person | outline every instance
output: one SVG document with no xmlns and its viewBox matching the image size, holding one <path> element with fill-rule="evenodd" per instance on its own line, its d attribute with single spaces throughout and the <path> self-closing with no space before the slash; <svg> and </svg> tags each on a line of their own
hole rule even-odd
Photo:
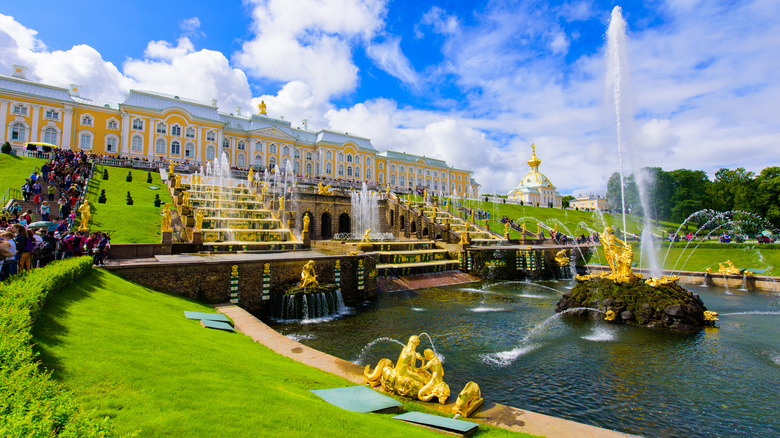
<svg viewBox="0 0 780 438">
<path fill-rule="evenodd" d="M 47 201 L 43 201 L 40 208 L 41 220 L 44 221 L 49 221 L 50 212 L 50 208 Z"/>
<path fill-rule="evenodd" d="M 57 242 L 54 236 L 54 231 L 48 231 L 46 234 L 42 235 L 43 247 L 41 253 L 41 266 L 44 266 L 49 263 L 55 259 L 55 253 Z"/>
<path fill-rule="evenodd" d="M 104 262 L 107 257 L 110 246 L 110 241 L 108 236 L 105 232 L 100 234 L 100 239 L 98 243 L 98 252 L 94 255 L 93 262 L 95 266 L 103 266 Z"/>
<path fill-rule="evenodd" d="M 20 214 L 21 214 L 21 207 L 18 202 L 14 202 L 11 207 L 9 211 L 11 218 L 14 222 L 17 222 Z"/>
<path fill-rule="evenodd" d="M 99 239 L 96 232 L 92 232 L 86 240 L 85 239 L 84 246 L 87 254 L 92 255 L 96 252 Z"/>
<path fill-rule="evenodd" d="M 73 256 L 73 243 L 74 235 L 72 231 L 69 231 L 65 237 L 61 241 L 63 249 L 63 260 L 69 258 Z"/>
<path fill-rule="evenodd" d="M 49 203 L 54 201 L 56 189 L 53 183 L 49 182 L 47 190 L 48 194 L 48 199 Z"/>
<path fill-rule="evenodd" d="M 4 243 L 8 246 L 8 251 L 5 256 L 3 265 L 0 269 L 0 281 L 3 281 L 11 276 L 16 274 L 17 261 L 16 256 L 17 252 L 16 243 L 14 239 L 15 236 L 13 232 L 6 230 L 0 234 L 0 238 L 2 238 Z"/>
<path fill-rule="evenodd" d="M 83 255 L 83 232 L 79 231 L 74 234 L 72 243 L 73 247 L 73 257 L 79 257 Z"/>
<path fill-rule="evenodd" d="M 17 265 L 16 267 L 18 272 L 22 270 L 31 270 L 32 252 L 34 249 L 34 242 L 29 242 L 27 230 L 22 224 L 14 224 L 12 227 L 13 232 L 16 233 L 15 240 L 17 251 L 16 257 Z"/>
</svg>

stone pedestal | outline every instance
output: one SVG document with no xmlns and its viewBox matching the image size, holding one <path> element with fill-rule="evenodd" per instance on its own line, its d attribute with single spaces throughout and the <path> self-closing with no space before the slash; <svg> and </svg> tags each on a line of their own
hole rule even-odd
<svg viewBox="0 0 780 438">
<path fill-rule="evenodd" d="M 364 252 L 368 252 L 373 251 L 373 244 L 367 243 L 359 243 L 357 246 L 358 250 Z"/>
<path fill-rule="evenodd" d="M 309 231 L 303 231 L 302 234 L 303 247 L 309 249 L 307 248 L 311 248 L 311 242 L 310 235 Z"/>
<path fill-rule="evenodd" d="M 192 236 L 192 243 L 195 244 L 201 244 L 203 241 L 203 233 L 200 231 L 193 231 Z"/>
<path fill-rule="evenodd" d="M 162 232 L 162 239 L 161 243 L 165 245 L 170 245 L 174 242 L 172 242 L 172 237 L 173 233 L 170 231 L 165 231 L 167 232 Z"/>
</svg>

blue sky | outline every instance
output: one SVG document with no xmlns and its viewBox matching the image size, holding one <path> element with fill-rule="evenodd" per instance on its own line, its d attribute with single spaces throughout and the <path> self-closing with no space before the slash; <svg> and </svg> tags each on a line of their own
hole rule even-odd
<svg viewBox="0 0 780 438">
<path fill-rule="evenodd" d="M 399 150 L 444 159 L 454 166 L 471 169 L 485 191 L 507 192 L 526 172 L 531 143 L 535 141 L 542 168 L 563 194 L 603 191 L 609 175 L 618 168 L 616 142 L 605 94 L 605 34 L 613 6 L 621 5 L 628 28 L 630 87 L 626 97 L 632 111 L 626 169 L 647 165 L 704 169 L 711 174 L 720 167 L 744 167 L 755 171 L 780 162 L 780 120 L 775 109 L 780 93 L 780 6 L 776 0 L 713 1 L 665 0 L 618 2 L 589 0 L 516 2 L 498 1 L 456 2 L 361 0 L 256 0 L 240 2 L 172 1 L 95 2 L 79 1 L 5 2 L 0 8 L 0 73 L 9 73 L 13 63 L 29 66 L 31 78 L 56 85 L 80 84 L 84 96 L 107 102 L 120 102 L 128 89 L 146 89 L 184 96 L 205 102 L 217 98 L 221 111 L 249 113 L 264 99 L 272 116 L 283 116 L 297 126 L 305 118 L 313 129 L 330 128 L 369 137 L 377 149 Z"/>
</svg>

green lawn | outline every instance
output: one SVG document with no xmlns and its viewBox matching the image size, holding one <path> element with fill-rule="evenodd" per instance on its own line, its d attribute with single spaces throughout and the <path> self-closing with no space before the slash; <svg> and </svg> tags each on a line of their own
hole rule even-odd
<svg viewBox="0 0 780 438">
<path fill-rule="evenodd" d="M 92 216 L 89 229 L 99 231 L 110 231 L 112 243 L 160 243 L 161 208 L 154 206 L 155 195 L 159 195 L 163 203 L 171 202 L 170 196 L 160 177 L 159 173 L 155 171 L 151 172 L 152 178 L 152 183 L 147 183 L 148 171 L 97 165 L 88 190 L 87 198 L 92 206 Z M 98 197 L 105 188 L 107 202 L 103 204 L 98 204 Z M 130 192 L 134 202 L 132 206 L 126 204 L 127 191 Z M 108 169 L 109 180 L 102 180 L 103 170 Z M 125 182 L 128 172 L 132 173 L 132 182 Z M 148 186 L 156 186 L 158 190 L 149 189 Z"/>
<path fill-rule="evenodd" d="M 8 188 L 12 188 L 20 190 L 22 185 L 32 172 L 35 167 L 39 168 L 48 161 L 47 160 L 35 158 L 14 156 L 0 153 L 0 197 L 4 194 Z"/>
<path fill-rule="evenodd" d="M 204 437 L 311 436 L 331 437 L 342 436 L 442 436 L 435 433 L 391 419 L 391 415 L 352 413 L 325 403 L 308 390 L 350 385 L 348 381 L 276 354 L 242 334 L 203 329 L 197 321 L 184 319 L 183 310 L 210 312 L 211 308 L 185 299 L 156 292 L 133 284 L 105 271 L 95 270 L 84 279 L 50 298 L 33 332 L 42 362 L 87 410 L 94 410 L 93 415 L 111 417 L 116 431 L 120 434 L 138 432 L 138 436 Z M 481 426 L 479 434 L 491 436 L 526 436 L 499 429 Z M 406 410 L 419 409 L 419 404 L 406 402 Z"/>
</svg>

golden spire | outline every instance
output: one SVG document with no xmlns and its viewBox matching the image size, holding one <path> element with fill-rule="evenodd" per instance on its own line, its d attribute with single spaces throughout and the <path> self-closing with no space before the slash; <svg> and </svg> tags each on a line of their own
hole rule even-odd
<svg viewBox="0 0 780 438">
<path fill-rule="evenodd" d="M 541 162 L 536 156 L 535 153 L 535 145 L 536 144 L 532 143 L 532 157 L 527 162 L 533 172 L 538 172 L 538 168 Z"/>
</svg>

